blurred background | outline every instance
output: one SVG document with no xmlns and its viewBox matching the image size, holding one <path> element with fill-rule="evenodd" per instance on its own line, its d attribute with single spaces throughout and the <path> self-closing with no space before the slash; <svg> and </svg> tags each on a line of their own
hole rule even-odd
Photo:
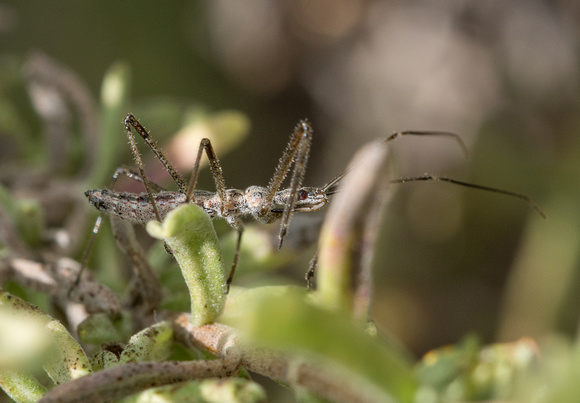
<svg viewBox="0 0 580 403">
<path fill-rule="evenodd" d="M 196 145 L 187 148 L 170 143 L 190 111 L 237 111 L 244 114 L 247 134 L 236 148 L 219 153 L 228 187 L 266 186 L 294 126 L 300 119 L 309 118 L 315 130 L 305 185 L 321 186 L 344 170 L 353 153 L 363 144 L 401 130 L 444 130 L 460 134 L 473 153 L 467 159 L 456 144 L 444 138 L 402 138 L 388 145 L 397 177 L 433 174 L 523 193 L 534 199 L 549 216 L 544 221 L 526 204 L 513 198 L 442 183 L 397 184 L 391 186 L 392 197 L 385 211 L 375 262 L 376 286 L 372 316 L 381 330 L 394 336 L 417 356 L 446 343 L 454 343 L 468 332 L 476 332 L 485 342 L 511 341 L 523 336 L 541 338 L 552 333 L 574 334 L 578 323 L 580 274 L 580 121 L 579 116 L 580 6 L 577 2 L 528 0 L 506 2 L 416 1 L 412 2 L 324 0 L 271 1 L 73 2 L 0 1 L 0 154 L 3 185 L 10 187 L 20 166 L 35 167 L 51 175 L 74 176 L 88 163 L 108 167 L 105 175 L 93 176 L 88 188 L 105 188 L 113 171 L 101 158 L 93 162 L 84 154 L 99 141 L 99 127 L 105 126 L 97 112 L 103 79 L 109 70 L 121 65 L 129 75 L 130 90 L 124 107 L 112 121 L 119 140 L 107 155 L 115 154 L 114 163 L 132 164 L 121 121 L 132 111 L 175 160 L 196 154 Z M 52 161 L 62 162 L 58 169 L 35 157 L 32 149 L 48 137 L 40 111 L 50 109 L 52 100 L 33 98 L 30 78 L 43 63 L 54 66 L 63 74 L 75 76 L 85 98 L 73 98 L 72 135 L 52 141 Z M 301 285 L 323 214 L 296 215 L 289 230 L 296 238 L 284 246 L 311 245 L 302 258 L 281 272 Z M 199 187 L 213 191 L 211 176 L 205 171 Z M 148 167 L 154 163 L 149 151 L 142 148 Z M 176 164 L 187 173 L 187 161 Z M 273 237 L 280 227 L 272 225 Z M 252 285 L 242 278 L 238 284 Z"/>
</svg>

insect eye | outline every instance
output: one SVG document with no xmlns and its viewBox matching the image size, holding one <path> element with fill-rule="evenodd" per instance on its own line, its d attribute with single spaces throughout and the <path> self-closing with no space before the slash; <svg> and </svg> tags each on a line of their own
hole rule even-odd
<svg viewBox="0 0 580 403">
<path fill-rule="evenodd" d="M 298 200 L 304 200 L 308 198 L 308 193 L 304 190 L 299 190 L 298 193 Z"/>
</svg>

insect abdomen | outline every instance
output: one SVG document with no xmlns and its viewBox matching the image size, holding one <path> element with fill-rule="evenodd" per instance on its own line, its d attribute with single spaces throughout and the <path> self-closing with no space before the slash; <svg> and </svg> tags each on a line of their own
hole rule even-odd
<svg viewBox="0 0 580 403">
<path fill-rule="evenodd" d="M 156 218 L 150 199 L 147 193 L 133 194 L 135 193 L 122 193 L 110 191 L 106 190 L 90 190 L 85 192 L 90 204 L 103 213 L 110 214 L 138 223 L 145 223 Z M 163 219 L 167 213 L 185 202 L 185 197 L 182 193 L 165 191 L 153 195 L 161 217 Z"/>
</svg>

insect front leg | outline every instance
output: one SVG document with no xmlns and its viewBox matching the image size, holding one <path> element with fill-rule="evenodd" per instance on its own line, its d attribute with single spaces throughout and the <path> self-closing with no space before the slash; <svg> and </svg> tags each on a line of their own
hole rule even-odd
<svg viewBox="0 0 580 403">
<path fill-rule="evenodd" d="M 300 122 L 295 128 L 267 188 L 267 193 L 258 216 L 264 217 L 270 213 L 270 208 L 275 195 L 293 165 L 294 167 L 290 183 L 290 194 L 282 215 L 278 249 L 281 248 L 283 240 L 286 234 L 296 200 L 298 188 L 300 188 L 304 177 L 312 139 L 312 129 L 308 121 L 305 120 Z"/>
<path fill-rule="evenodd" d="M 312 138 L 312 130 L 310 126 L 307 122 L 300 122 L 298 133 L 300 140 L 296 152 L 294 167 L 291 179 L 290 186 L 291 190 L 289 200 L 285 207 L 281 222 L 281 227 L 279 235 L 279 241 L 278 250 L 282 247 L 283 240 L 287 232 L 287 228 L 289 224 L 296 200 L 298 188 L 302 186 L 303 179 L 306 171 L 306 166 L 309 155 Z"/>
</svg>

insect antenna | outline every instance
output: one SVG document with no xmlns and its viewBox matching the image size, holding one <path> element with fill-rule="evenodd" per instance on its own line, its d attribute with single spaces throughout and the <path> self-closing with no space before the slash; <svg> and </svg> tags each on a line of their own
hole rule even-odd
<svg viewBox="0 0 580 403">
<path fill-rule="evenodd" d="M 535 202 L 528 196 L 524 194 L 507 190 L 481 185 L 474 184 L 453 179 L 431 175 L 424 175 L 422 176 L 401 178 L 390 181 L 393 183 L 402 183 L 416 181 L 442 181 L 470 188 L 496 193 L 502 194 L 520 199 L 526 202 L 538 215 L 544 219 L 547 218 L 545 214 Z"/>
<path fill-rule="evenodd" d="M 405 131 L 396 132 L 392 134 L 379 144 L 386 144 L 402 136 L 408 135 L 425 136 L 443 136 L 450 137 L 456 141 L 462 150 L 462 151 L 468 159 L 471 155 L 470 150 L 460 136 L 454 133 L 445 131 L 422 131 L 409 130 Z M 333 179 L 321 188 L 321 189 L 325 194 L 330 195 L 337 193 L 338 184 L 351 169 L 349 168 Z"/>
<path fill-rule="evenodd" d="M 453 138 L 458 144 L 461 148 L 467 159 L 471 156 L 471 152 L 465 143 L 460 136 L 455 133 L 443 131 L 419 131 L 409 130 L 407 131 L 395 132 L 384 140 L 382 143 L 383 144 L 389 143 L 397 138 L 405 135 L 428 136 L 444 136 Z"/>
<path fill-rule="evenodd" d="M 341 174 L 330 181 L 325 185 L 321 188 L 321 191 L 327 195 L 332 195 L 338 192 L 338 187 L 339 183 L 346 175 L 349 171 L 350 170 L 347 170 Z"/>
</svg>

